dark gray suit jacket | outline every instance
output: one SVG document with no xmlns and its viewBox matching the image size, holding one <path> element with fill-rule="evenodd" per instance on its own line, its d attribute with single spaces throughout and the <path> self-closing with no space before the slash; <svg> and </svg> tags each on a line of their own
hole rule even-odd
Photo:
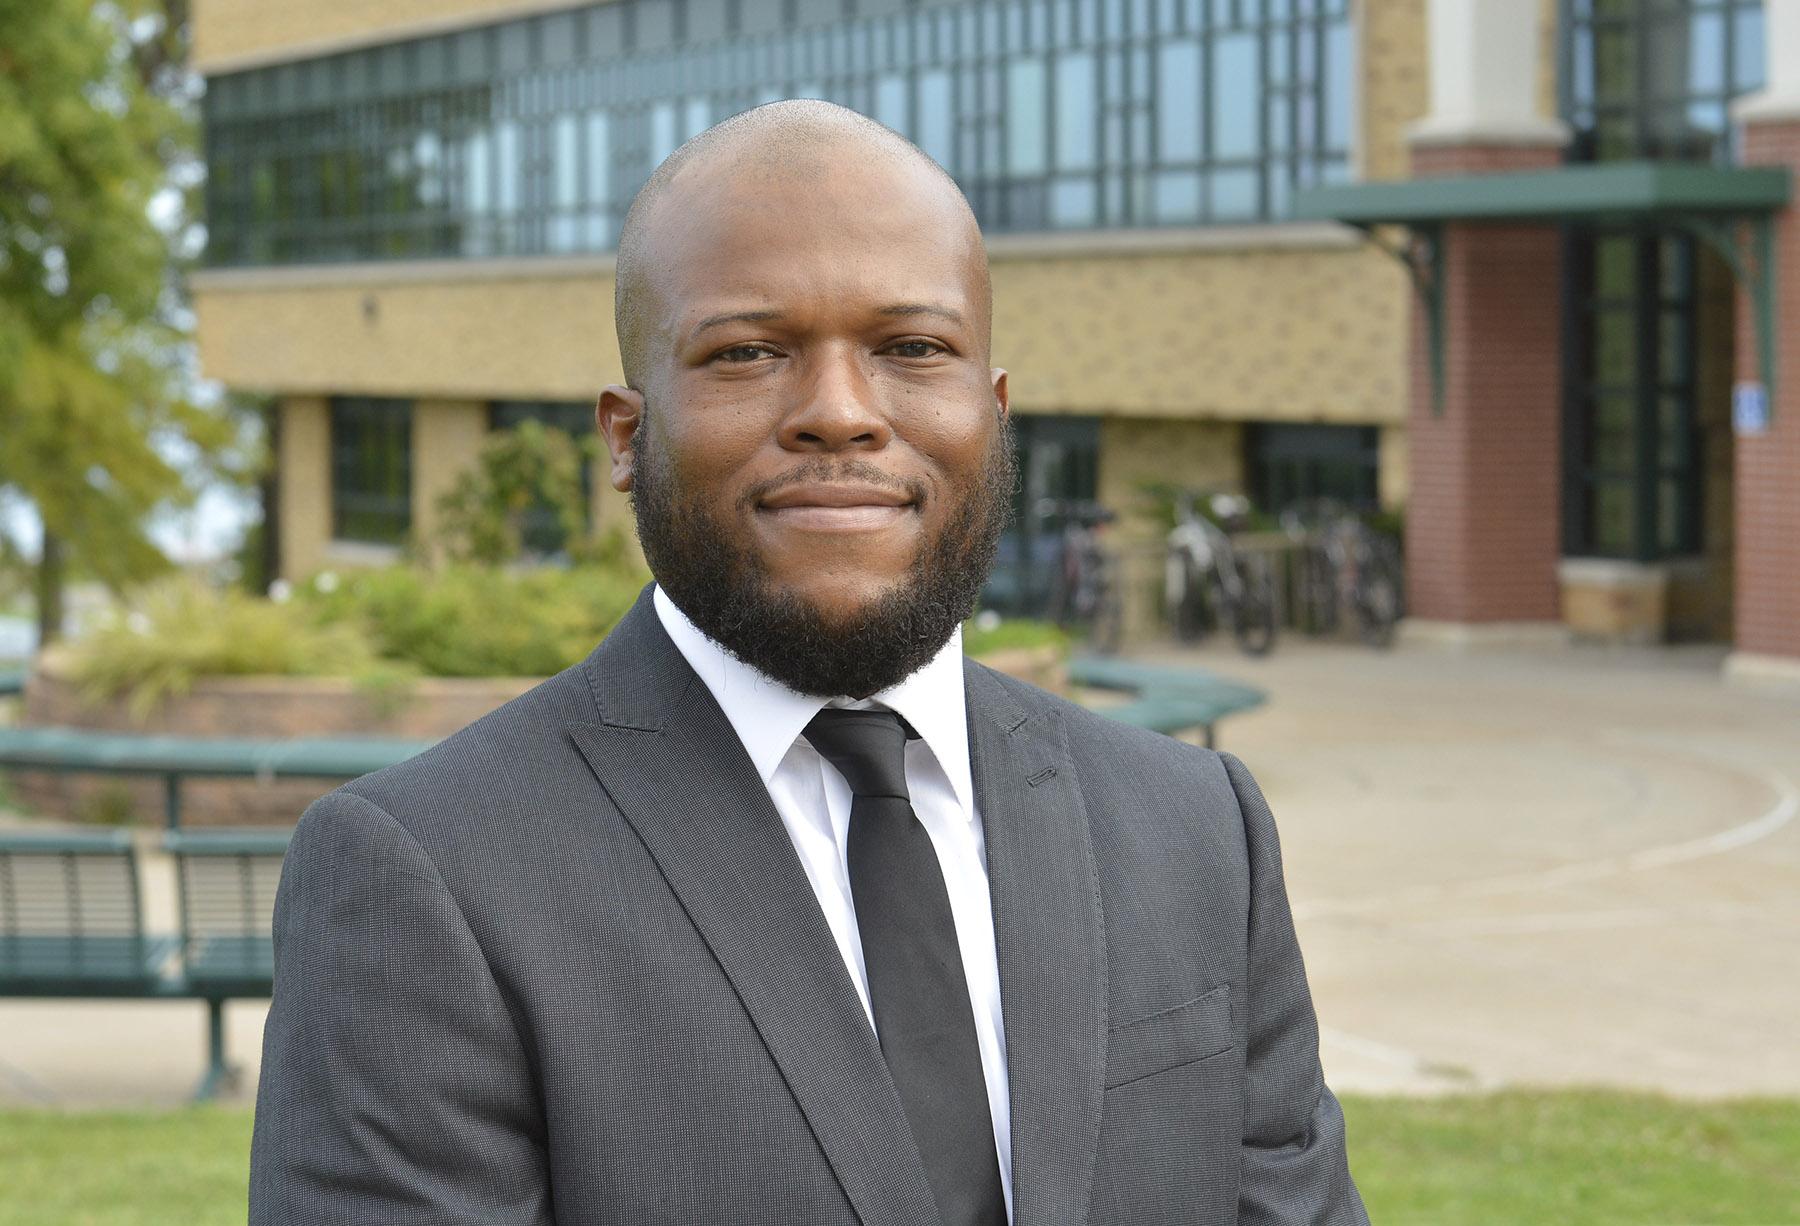
<svg viewBox="0 0 1800 1226">
<path fill-rule="evenodd" d="M 410 761 L 350 783 L 307 809 L 287 855 L 275 913 L 276 980 L 258 1096 L 250 1196 L 252 1224 L 649 1226 L 653 1223 L 912 1226 L 936 1221 L 922 1163 L 863 1009 L 784 826 L 727 719 L 660 626 L 647 594 L 591 657 Z M 1010 1082 L 1016 1222 L 1021 1226 L 1367 1222 L 1347 1169 L 1341 1111 L 1321 1079 L 1314 1016 L 1284 894 L 1274 822 L 1252 779 L 1235 759 L 1124 726 L 971 662 L 966 673 L 974 780 L 986 836 Z"/>
</svg>

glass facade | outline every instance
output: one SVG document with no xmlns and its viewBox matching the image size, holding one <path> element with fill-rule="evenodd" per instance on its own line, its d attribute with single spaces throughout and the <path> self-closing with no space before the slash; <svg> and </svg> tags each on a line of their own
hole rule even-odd
<svg viewBox="0 0 1800 1226">
<path fill-rule="evenodd" d="M 780 97 L 821 97 L 855 108 L 908 135 L 956 176 L 988 232 L 1259 221 L 1284 217 L 1292 190 L 1348 176 L 1355 73 L 1349 0 L 620 0 L 463 31 L 210 78 L 204 104 L 210 263 L 229 265 L 610 251 L 631 198 L 658 162 L 689 136 L 738 111 Z"/>
<path fill-rule="evenodd" d="M 410 400 L 368 397 L 334 397 L 330 403 L 332 536 L 335 540 L 396 545 L 403 543 L 411 527 L 411 439 L 413 404 Z"/>
<path fill-rule="evenodd" d="M 1565 290 L 1564 545 L 1568 554 L 1652 560 L 1701 552 L 1703 541 L 1703 442 L 1698 424 L 1697 337 L 1701 324 L 1696 282 L 1701 261 L 1710 259 L 1691 235 L 1650 226 L 1604 227 L 1569 227 Z M 1576 161 L 1675 160 L 1731 164 L 1738 139 L 1729 118 L 1729 102 L 1761 85 L 1765 59 L 1762 0 L 1563 0 L 1562 110 L 1576 132 L 1572 155 Z"/>
<path fill-rule="evenodd" d="M 1727 111 L 1733 98 L 1761 87 L 1765 65 L 1763 0 L 1563 0 L 1562 83 L 1563 113 L 1575 129 L 1577 160 L 1672 159 L 1729 163 L 1735 154 L 1736 137 Z"/>
</svg>

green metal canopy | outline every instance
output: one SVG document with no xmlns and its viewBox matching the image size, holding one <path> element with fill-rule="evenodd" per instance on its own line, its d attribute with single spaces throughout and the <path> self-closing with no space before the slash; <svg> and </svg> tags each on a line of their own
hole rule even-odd
<svg viewBox="0 0 1800 1226">
<path fill-rule="evenodd" d="M 1465 175 L 1313 188 L 1296 193 L 1292 214 L 1298 220 L 1333 220 L 1359 226 L 1532 221 L 1607 221 L 1680 220 L 1696 215 L 1752 217 L 1766 216 L 1787 207 L 1791 197 L 1790 173 L 1786 167 L 1729 167 L 1646 161 L 1575 165 L 1546 171 Z"/>
<path fill-rule="evenodd" d="M 1443 390 L 1442 227 L 1453 224 L 1587 223 L 1594 224 L 1654 224 L 1691 234 L 1720 254 L 1754 303 L 1760 374 L 1773 399 L 1777 331 L 1773 217 L 1792 201 L 1791 173 L 1786 167 L 1730 167 L 1666 162 L 1638 161 L 1574 165 L 1544 171 L 1446 176 L 1312 188 L 1295 193 L 1291 214 L 1296 220 L 1333 221 L 1358 227 L 1405 264 L 1427 309 L 1434 392 L 1440 407 Z M 1398 249 L 1376 237 L 1376 227 L 1404 226 L 1411 238 Z"/>
</svg>

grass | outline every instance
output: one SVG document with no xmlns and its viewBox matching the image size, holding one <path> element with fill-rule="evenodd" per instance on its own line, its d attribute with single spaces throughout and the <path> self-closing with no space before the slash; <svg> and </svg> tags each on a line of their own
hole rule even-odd
<svg viewBox="0 0 1800 1226">
<path fill-rule="evenodd" d="M 1070 637 L 1057 626 L 1045 622 L 1007 617 L 996 624 L 983 627 L 978 618 L 965 622 L 963 628 L 963 646 L 965 654 L 978 657 L 1001 651 L 1054 646 L 1066 653 Z"/>
<path fill-rule="evenodd" d="M 243 1109 L 196 1107 L 176 1111 L 64 1112 L 33 1110 L 0 1110 L 0 1226 L 242 1226 L 246 1213 L 251 1114 Z"/>
<path fill-rule="evenodd" d="M 1383 1226 L 1449 1226 L 1463 1223 L 1616 1226 L 1773 1226 L 1800 1223 L 1800 1099 L 1764 1099 L 1714 1103 L 1679 1102 L 1651 1095 L 1595 1091 L 1513 1092 L 1432 1100 L 1350 1097 L 1345 1102 L 1353 1170 L 1374 1222 Z"/>
<path fill-rule="evenodd" d="M 1426 1100 L 1351 1096 L 1345 1100 L 1353 1169 L 1376 1226 L 1777 1226 L 1800 1223 L 1800 1099 L 1695 1104 L 1646 1095 L 1597 1092 L 1520 1092 Z M 98 1112 L 0 1111 L 0 1226 L 207 1226 L 244 1221 L 251 1116 L 243 1109 L 198 1108 L 169 1112 Z"/>
</svg>

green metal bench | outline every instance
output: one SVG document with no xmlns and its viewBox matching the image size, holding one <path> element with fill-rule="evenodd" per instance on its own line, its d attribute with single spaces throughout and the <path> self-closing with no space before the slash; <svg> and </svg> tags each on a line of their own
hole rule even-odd
<svg viewBox="0 0 1800 1226">
<path fill-rule="evenodd" d="M 174 938 L 145 931 L 136 850 L 129 835 L 121 831 L 57 833 L 0 833 L 0 995 L 32 997 L 109 997 L 162 995 L 169 982 L 167 970 L 177 943 Z"/>
<path fill-rule="evenodd" d="M 1077 686 L 1132 694 L 1134 700 L 1099 711 L 1104 716 L 1170 735 L 1200 727 L 1206 747 L 1216 745 L 1216 726 L 1224 717 L 1262 705 L 1267 695 L 1259 689 L 1221 678 L 1203 670 L 1150 664 L 1111 657 L 1081 656 L 1070 661 L 1069 680 Z"/>
<path fill-rule="evenodd" d="M 208 1070 L 198 1096 L 210 1097 L 221 1085 L 236 1078 L 225 1058 L 223 1006 L 228 999 L 269 997 L 273 984 L 272 913 L 282 862 L 290 837 L 287 831 L 247 830 L 172 831 L 165 836 L 165 846 L 174 859 L 177 873 L 180 922 L 180 961 L 186 994 L 204 1000 L 208 1007 Z"/>
<path fill-rule="evenodd" d="M 58 727 L 0 728 L 0 767 L 58 771 L 158 775 L 164 780 L 165 819 L 170 830 L 179 828 L 181 819 L 180 784 L 188 776 L 222 777 L 350 779 L 390 765 L 425 750 L 432 742 L 382 738 L 306 738 L 289 740 L 147 736 Z"/>
<path fill-rule="evenodd" d="M 0 997 L 196 999 L 208 1007 L 208 1060 L 196 1097 L 209 1098 L 236 1075 L 225 1057 L 224 1006 L 229 999 L 266 998 L 273 990 L 271 922 L 274 895 L 289 833 L 261 831 L 170 832 L 164 843 L 176 862 L 180 934 L 149 933 L 143 921 L 141 867 L 131 835 L 125 832 L 0 832 Z"/>
</svg>

